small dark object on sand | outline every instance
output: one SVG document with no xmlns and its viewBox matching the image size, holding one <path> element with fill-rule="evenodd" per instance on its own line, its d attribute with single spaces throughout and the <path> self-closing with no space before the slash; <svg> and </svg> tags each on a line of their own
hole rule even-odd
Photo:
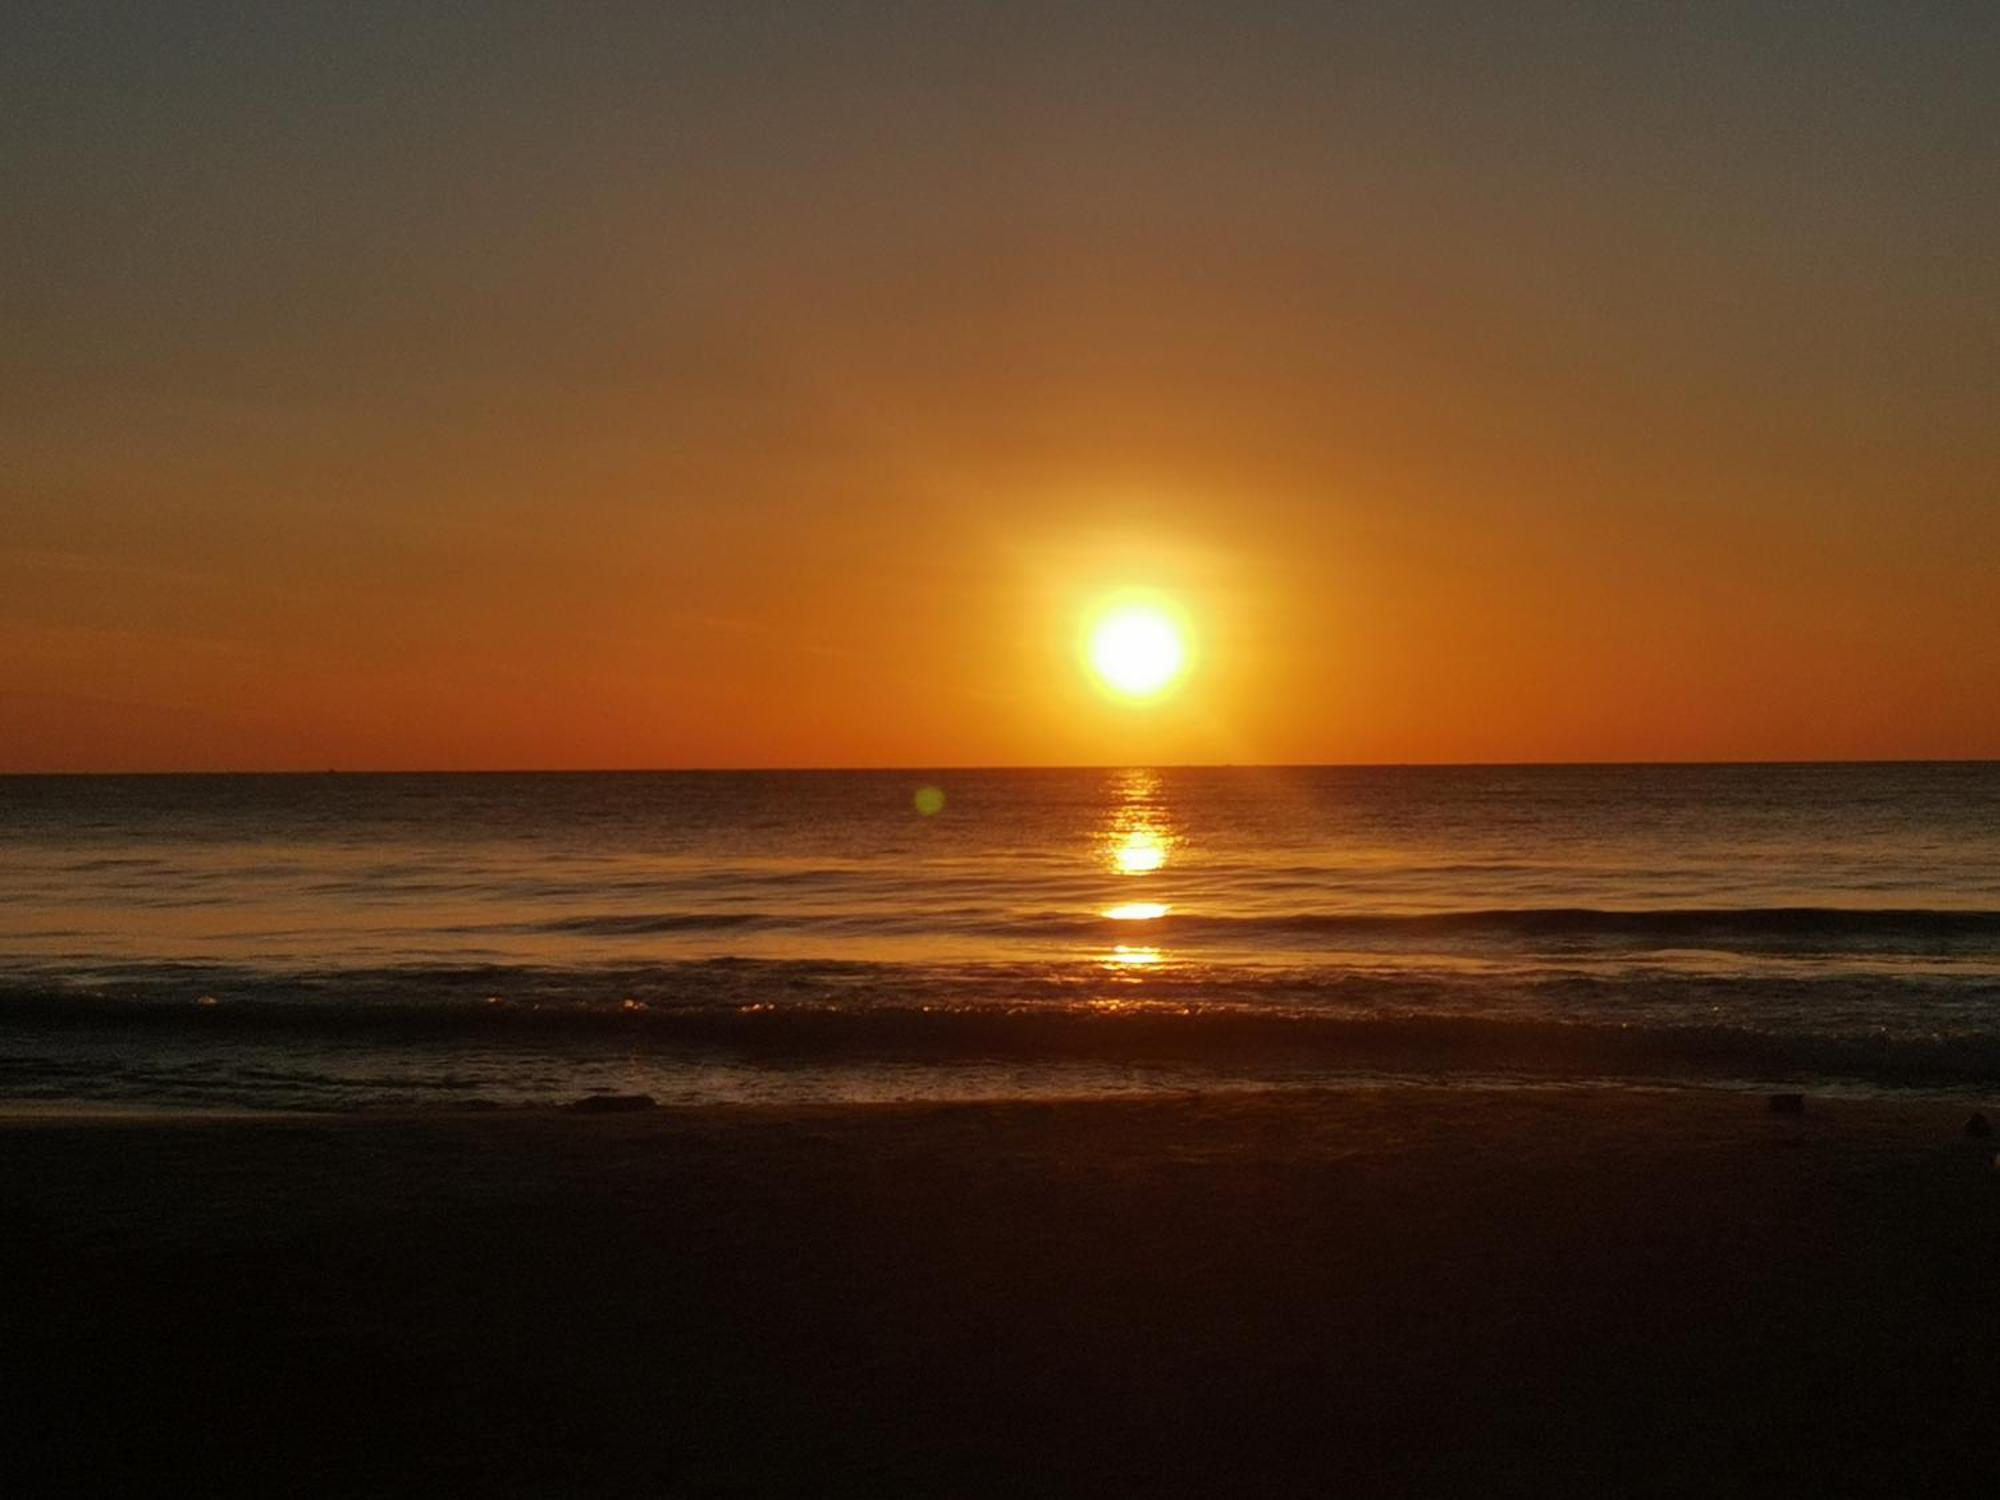
<svg viewBox="0 0 2000 1500">
<path fill-rule="evenodd" d="M 652 1110 L 657 1107 L 656 1102 L 651 1096 L 644 1094 L 594 1094 L 574 1101 L 570 1107 L 573 1111 L 585 1113 L 620 1113 Z"/>
<path fill-rule="evenodd" d="M 1993 1128 L 1985 1113 L 1974 1111 L 1963 1125 L 1963 1134 L 1970 1138 L 1990 1138 L 1993 1134 Z"/>
<path fill-rule="evenodd" d="M 1798 1093 L 1781 1093 L 1768 1096 L 1768 1104 L 1770 1111 L 1777 1114 L 1797 1116 L 1805 1114 L 1805 1095 Z"/>
</svg>

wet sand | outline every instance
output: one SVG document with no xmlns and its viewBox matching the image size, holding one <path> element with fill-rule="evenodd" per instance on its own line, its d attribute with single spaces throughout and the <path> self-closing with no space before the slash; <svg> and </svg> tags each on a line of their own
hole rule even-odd
<svg viewBox="0 0 2000 1500">
<path fill-rule="evenodd" d="M 1073 1103 L 210 1120 L 22 1117 L 0 1122 L 6 1492 L 567 1493 L 1788 1493 L 1810 1489 L 1975 1492 L 2000 1477 L 2000 1181 L 1992 1142 L 1961 1137 L 1962 1107 L 1818 1101 L 1798 1120 L 1736 1093 L 1402 1089 Z"/>
</svg>

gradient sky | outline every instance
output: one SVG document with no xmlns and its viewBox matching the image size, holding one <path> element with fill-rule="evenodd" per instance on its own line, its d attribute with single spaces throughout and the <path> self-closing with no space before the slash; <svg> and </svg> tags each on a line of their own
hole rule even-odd
<svg viewBox="0 0 2000 1500">
<path fill-rule="evenodd" d="M 15 4 L 0 31 L 0 770 L 2000 757 L 2000 6 L 1978 3 L 979 5 Z M 1198 666 L 1176 698 L 1145 711 L 1103 702 L 1077 671 L 1075 632 L 1094 599 L 1131 585 L 1171 591 L 1196 623 Z"/>
</svg>

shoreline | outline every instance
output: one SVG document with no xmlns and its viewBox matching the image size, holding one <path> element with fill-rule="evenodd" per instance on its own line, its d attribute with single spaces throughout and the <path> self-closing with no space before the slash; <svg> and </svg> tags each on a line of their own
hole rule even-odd
<svg viewBox="0 0 2000 1500">
<path fill-rule="evenodd" d="M 614 1090 L 585 1091 L 533 1102 L 478 1098 L 430 1104 L 368 1103 L 346 1106 L 221 1104 L 138 1101 L 0 1098 L 0 1130 L 31 1124 L 262 1122 L 304 1121 L 410 1125 L 487 1120 L 561 1120 L 579 1116 L 633 1119 L 756 1118 L 825 1113 L 1024 1108 L 1172 1105 L 1207 1100 L 1267 1099 L 1309 1109 L 1313 1102 L 1382 1092 L 1428 1095 L 1719 1098 L 1760 1103 L 1779 1093 L 1799 1093 L 1816 1114 L 1878 1110 L 1888 1118 L 1916 1110 L 1936 1114 L 1987 1112 L 2000 1122 L 2000 1088 L 1964 1083 L 1945 1085 L 1885 1085 L 1858 1079 L 1732 1078 L 1643 1075 L 1423 1071 L 1403 1074 L 1354 1070 L 1289 1081 L 1252 1077 L 1232 1081 L 1226 1076 L 1066 1091 L 1009 1091 L 873 1096 L 682 1100 L 641 1095 L 648 1103 L 601 1113 L 588 1106 Z"/>
</svg>

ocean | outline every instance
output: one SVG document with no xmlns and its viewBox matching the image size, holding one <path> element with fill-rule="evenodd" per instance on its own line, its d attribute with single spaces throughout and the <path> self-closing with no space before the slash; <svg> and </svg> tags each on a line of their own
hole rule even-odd
<svg viewBox="0 0 2000 1500">
<path fill-rule="evenodd" d="M 663 1103 L 1026 1097 L 1329 1084 L 1590 1081 L 1975 1094 L 2000 1084 L 2000 764 L 0 777 L 0 1102 L 16 1107 L 473 1108 L 568 1102 L 593 1093 L 645 1093 Z"/>
</svg>

